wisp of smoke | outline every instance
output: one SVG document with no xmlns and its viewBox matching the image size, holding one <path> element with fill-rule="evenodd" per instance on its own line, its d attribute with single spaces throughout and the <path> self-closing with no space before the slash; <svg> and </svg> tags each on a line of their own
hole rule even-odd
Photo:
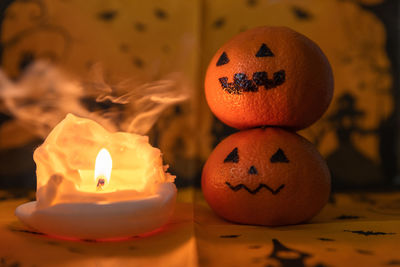
<svg viewBox="0 0 400 267">
<path fill-rule="evenodd" d="M 181 76 L 177 73 L 171 74 L 163 79 L 147 83 L 141 84 L 134 79 L 124 80 L 112 85 L 106 82 L 100 65 L 94 65 L 89 78 L 83 81 L 75 79 L 65 73 L 58 68 L 46 62 L 38 61 L 31 65 L 17 81 L 11 81 L 0 69 L 0 110 L 13 116 L 36 134 L 44 138 L 69 112 L 78 116 L 89 118 L 96 121 L 111 131 L 122 131 L 140 134 L 145 134 L 149 131 L 163 111 L 168 107 L 188 99 L 188 91 Z"/>
</svg>

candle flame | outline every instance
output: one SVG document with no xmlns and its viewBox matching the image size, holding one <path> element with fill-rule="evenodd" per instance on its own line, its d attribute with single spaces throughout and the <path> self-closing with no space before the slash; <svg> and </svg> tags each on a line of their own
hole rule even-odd
<svg viewBox="0 0 400 267">
<path fill-rule="evenodd" d="M 107 149 L 103 148 L 99 151 L 99 152 L 96 158 L 95 165 L 95 170 L 94 179 L 96 183 L 97 189 L 97 190 L 101 190 L 106 186 L 107 186 L 110 180 L 112 168 L 112 159 L 110 154 Z"/>
</svg>

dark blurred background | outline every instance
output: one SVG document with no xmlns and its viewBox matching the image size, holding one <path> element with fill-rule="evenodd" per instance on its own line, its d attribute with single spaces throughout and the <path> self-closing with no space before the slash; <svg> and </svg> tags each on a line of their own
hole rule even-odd
<svg viewBox="0 0 400 267">
<path fill-rule="evenodd" d="M 219 122 L 210 112 L 204 98 L 202 83 L 208 62 L 217 49 L 230 38 L 237 33 L 259 25 L 281 25 L 290 27 L 306 35 L 320 45 L 332 64 L 335 78 L 335 96 L 330 108 L 321 120 L 311 127 L 299 132 L 316 145 L 327 161 L 332 173 L 334 190 L 390 190 L 399 188 L 400 178 L 398 170 L 399 160 L 399 1 L 394 0 L 206 0 L 122 1 L 34 0 L 1 0 L 0 5 L 0 67 L 17 84 L 24 70 L 35 60 L 45 59 L 78 76 L 84 75 L 93 63 L 100 62 L 108 75 L 132 76 L 139 77 L 142 82 L 155 80 L 172 71 L 182 72 L 191 86 L 191 100 L 166 110 L 149 134 L 152 144 L 162 149 L 166 163 L 170 164 L 172 172 L 178 176 L 176 183 L 181 187 L 199 185 L 202 165 L 215 146 L 225 137 L 235 131 Z M 0 189 L 19 195 L 35 188 L 35 167 L 32 157 L 33 151 L 43 140 L 16 118 L 0 98 Z"/>
</svg>

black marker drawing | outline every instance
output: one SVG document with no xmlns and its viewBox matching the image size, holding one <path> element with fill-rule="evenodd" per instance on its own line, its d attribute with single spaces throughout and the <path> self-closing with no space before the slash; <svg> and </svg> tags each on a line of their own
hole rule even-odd
<svg viewBox="0 0 400 267">
<path fill-rule="evenodd" d="M 263 85 L 266 90 L 275 88 L 281 85 L 285 82 L 286 78 L 286 74 L 284 70 L 280 70 L 273 73 L 273 78 L 271 79 L 268 78 L 268 73 L 264 71 L 258 72 L 253 73 L 252 79 L 248 79 L 246 74 L 242 73 L 236 73 L 233 78 L 233 82 L 228 82 L 228 77 L 223 77 L 219 78 L 219 81 L 223 90 L 231 94 L 241 94 L 244 92 L 258 92 L 258 88 Z"/>
<path fill-rule="evenodd" d="M 280 147 L 271 157 L 270 160 L 271 163 L 276 163 L 280 162 L 285 163 L 289 163 L 289 161 L 286 156 L 284 152 Z"/>
<path fill-rule="evenodd" d="M 236 146 L 228 155 L 224 160 L 224 163 L 230 162 L 234 163 L 238 163 L 239 161 L 238 149 Z"/>
<path fill-rule="evenodd" d="M 285 185 L 283 184 L 279 186 L 276 190 L 274 190 L 267 185 L 262 183 L 260 183 L 258 187 L 256 189 L 252 190 L 245 185 L 243 184 L 239 184 L 235 186 L 234 186 L 228 182 L 225 182 L 225 183 L 231 190 L 236 191 L 234 192 L 241 190 L 239 189 L 244 189 L 250 193 L 251 194 L 255 194 L 259 192 L 262 188 L 266 188 L 269 191 L 274 195 L 278 194 L 284 187 Z"/>
</svg>

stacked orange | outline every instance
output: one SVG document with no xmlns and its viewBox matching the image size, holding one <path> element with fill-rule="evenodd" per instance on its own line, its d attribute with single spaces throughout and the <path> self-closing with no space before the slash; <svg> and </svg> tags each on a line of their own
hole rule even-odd
<svg viewBox="0 0 400 267">
<path fill-rule="evenodd" d="M 317 214 L 327 202 L 330 191 L 330 174 L 326 163 L 313 144 L 294 132 L 311 125 L 323 115 L 331 101 L 333 93 L 333 76 L 329 62 L 319 47 L 312 41 L 303 35 L 285 27 L 258 27 L 239 34 L 231 39 L 218 50 L 209 65 L 205 80 L 205 94 L 210 109 L 221 121 L 230 126 L 242 130 L 228 137 L 217 145 L 204 166 L 202 176 L 202 188 L 205 199 L 213 210 L 222 217 L 230 221 L 244 224 L 265 225 L 271 226 L 295 224 L 307 221 Z"/>
</svg>

